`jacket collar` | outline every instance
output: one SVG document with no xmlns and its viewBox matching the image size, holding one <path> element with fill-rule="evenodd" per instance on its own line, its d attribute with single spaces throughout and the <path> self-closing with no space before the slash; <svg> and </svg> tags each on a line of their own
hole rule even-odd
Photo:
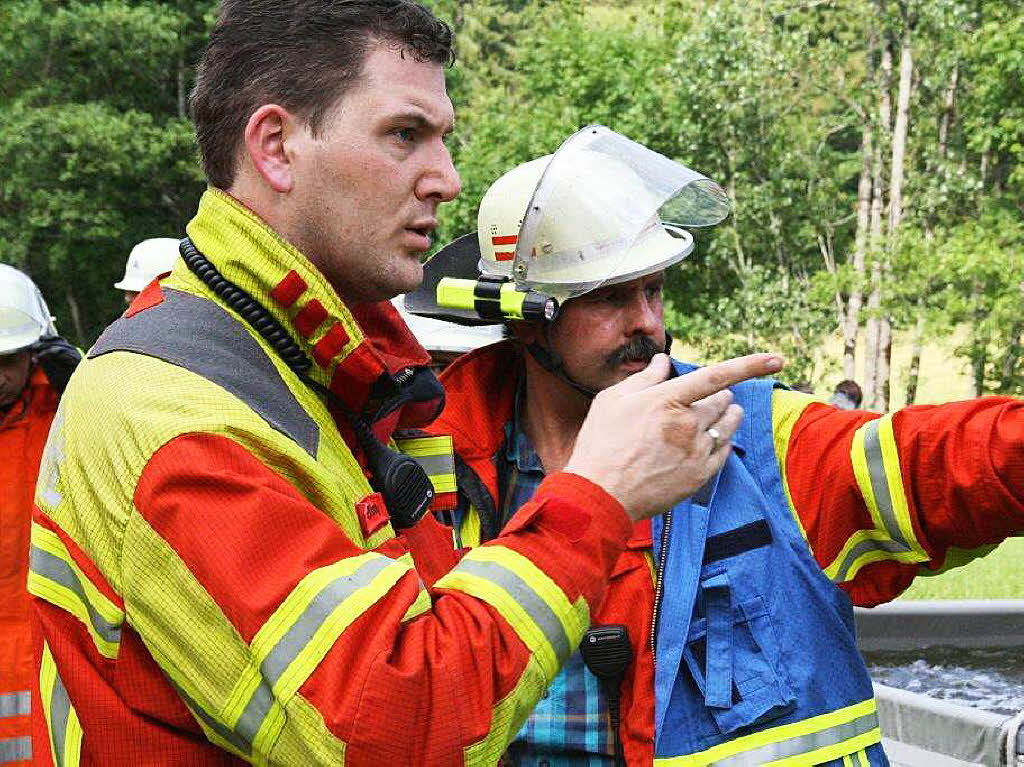
<svg viewBox="0 0 1024 767">
<path fill-rule="evenodd" d="M 5 413 L 0 413 L 0 430 L 13 426 L 32 412 L 45 413 L 57 411 L 58 397 L 42 369 L 35 365 L 31 370 L 26 384 L 18 400 L 13 403 Z"/>
<path fill-rule="evenodd" d="M 186 229 L 197 248 L 209 259 L 223 276 L 251 294 L 284 326 L 314 364 L 309 376 L 332 390 L 354 411 L 370 410 L 399 394 L 399 384 L 414 368 L 426 366 L 430 358 L 388 300 L 350 308 L 309 260 L 250 210 L 222 190 L 210 188 L 202 196 L 197 213 Z M 436 414 L 439 401 L 406 405 L 399 426 L 421 426 Z"/>
</svg>

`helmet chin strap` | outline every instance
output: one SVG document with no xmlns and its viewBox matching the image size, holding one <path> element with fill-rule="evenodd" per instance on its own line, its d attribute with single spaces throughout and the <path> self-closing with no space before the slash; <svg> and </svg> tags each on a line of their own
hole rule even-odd
<svg viewBox="0 0 1024 767">
<path fill-rule="evenodd" d="M 542 346 L 535 340 L 526 346 L 527 351 L 542 368 L 553 374 L 574 389 L 589 399 L 593 399 L 598 392 L 592 388 L 587 387 L 573 379 L 565 369 L 562 359 L 554 349 L 551 342 L 550 333 L 551 323 L 543 323 L 544 333 L 547 346 Z M 664 353 L 669 354 L 673 339 L 666 329 Z"/>
</svg>

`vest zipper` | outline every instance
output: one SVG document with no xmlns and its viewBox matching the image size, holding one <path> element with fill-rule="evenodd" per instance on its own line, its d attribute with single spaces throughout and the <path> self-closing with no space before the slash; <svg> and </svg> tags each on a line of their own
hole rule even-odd
<svg viewBox="0 0 1024 767">
<path fill-rule="evenodd" d="M 654 600 L 654 606 L 651 625 L 650 644 L 652 655 L 652 660 L 656 662 L 656 635 L 662 598 L 664 573 L 664 566 L 667 559 L 667 550 L 672 522 L 672 511 L 668 511 L 664 515 L 660 549 L 661 555 L 657 564 Z"/>
</svg>

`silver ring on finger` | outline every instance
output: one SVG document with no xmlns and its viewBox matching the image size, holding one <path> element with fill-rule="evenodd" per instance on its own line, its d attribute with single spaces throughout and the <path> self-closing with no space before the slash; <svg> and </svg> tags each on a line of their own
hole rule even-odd
<svg viewBox="0 0 1024 767">
<path fill-rule="evenodd" d="M 711 427 L 706 430 L 707 435 L 712 439 L 711 453 L 714 453 L 719 448 L 722 437 L 721 433 L 714 427 Z"/>
</svg>

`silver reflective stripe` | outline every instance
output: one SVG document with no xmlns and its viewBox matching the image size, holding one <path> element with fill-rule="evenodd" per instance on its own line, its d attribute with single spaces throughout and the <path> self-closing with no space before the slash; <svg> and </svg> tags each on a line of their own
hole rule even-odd
<svg viewBox="0 0 1024 767">
<path fill-rule="evenodd" d="M 54 757 L 57 767 L 62 767 L 66 762 L 66 742 L 67 726 L 71 708 L 71 703 L 67 692 L 58 673 L 55 678 L 50 704 L 50 727 L 53 740 Z"/>
<path fill-rule="evenodd" d="M 298 401 L 267 354 L 242 323 L 215 302 L 187 293 L 164 288 L 162 302 L 129 318 L 122 317 L 108 327 L 89 351 L 90 358 L 117 351 L 129 351 L 157 358 L 190 371 L 219 386 L 242 401 L 276 430 L 289 437 L 315 459 L 319 440 L 319 427 Z"/>
<path fill-rule="evenodd" d="M 274 699 L 272 691 L 266 680 L 261 680 L 235 725 L 234 731 L 249 744 L 253 743 L 262 724 L 270 712 Z"/>
<path fill-rule="evenodd" d="M 266 656 L 261 665 L 264 677 L 272 686 L 276 683 L 291 664 L 303 651 L 326 620 L 344 601 L 366 586 L 385 569 L 398 561 L 381 556 L 370 559 L 349 575 L 341 576 L 327 584 L 310 602 L 303 612 Z"/>
<path fill-rule="evenodd" d="M 261 664 L 262 679 L 250 698 L 235 727 L 235 732 L 251 745 L 269 713 L 274 701 L 272 687 L 307 646 L 315 634 L 332 613 L 347 599 L 367 585 L 381 572 L 397 561 L 382 556 L 370 559 L 349 575 L 341 576 L 327 584 L 315 597 L 273 648 Z"/>
<path fill-rule="evenodd" d="M 28 735 L 19 737 L 0 740 L 0 764 L 28 760 L 32 758 L 31 738 Z"/>
<path fill-rule="evenodd" d="M 0 695 L 0 718 L 28 715 L 31 709 L 31 695 L 30 691 L 20 691 Z"/>
<path fill-rule="evenodd" d="M 894 554 L 906 553 L 907 549 L 900 544 L 893 541 L 865 539 L 853 547 L 847 554 L 840 568 L 832 578 L 834 583 L 842 583 L 846 581 L 849 571 L 858 558 L 870 551 L 878 550 Z"/>
<path fill-rule="evenodd" d="M 250 745 L 237 734 L 212 717 L 189 695 L 169 677 L 166 677 L 188 707 L 209 729 L 213 731 L 225 741 L 231 744 L 240 752 L 247 755 L 251 753 Z"/>
<path fill-rule="evenodd" d="M 560 663 L 564 663 L 571 653 L 570 643 L 561 621 L 548 604 L 518 575 L 511 570 L 497 563 L 465 559 L 452 572 L 460 571 L 480 577 L 500 586 L 523 608 L 542 632 L 553 648 Z"/>
<path fill-rule="evenodd" d="M 98 613 L 90 602 L 77 575 L 68 564 L 59 558 L 33 545 L 30 551 L 30 568 L 33 573 L 63 586 L 75 593 L 86 607 L 92 626 L 100 637 L 109 642 L 116 644 L 120 642 L 121 634 L 121 629 L 120 625 L 111 624 Z"/>
<path fill-rule="evenodd" d="M 428 476 L 444 475 L 449 474 L 453 475 L 455 470 L 453 457 L 450 452 L 447 454 L 424 456 L 413 456 L 414 460 L 422 467 Z"/>
<path fill-rule="evenodd" d="M 911 548 L 903 536 L 893 510 L 888 480 L 886 475 L 878 432 L 880 418 L 868 423 L 865 428 L 864 443 L 866 461 L 873 492 L 880 515 L 890 538 L 903 547 L 901 551 L 910 551 Z"/>
<path fill-rule="evenodd" d="M 716 767 L 754 767 L 778 760 L 808 754 L 818 749 L 841 744 L 851 739 L 869 732 L 878 727 L 877 714 L 873 711 L 852 721 L 804 735 L 772 743 L 710 763 Z"/>
</svg>

